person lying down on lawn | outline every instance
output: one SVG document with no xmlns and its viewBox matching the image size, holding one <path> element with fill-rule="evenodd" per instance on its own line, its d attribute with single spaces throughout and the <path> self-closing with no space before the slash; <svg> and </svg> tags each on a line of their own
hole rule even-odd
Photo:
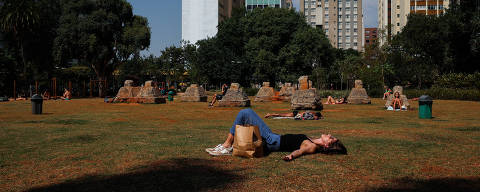
<svg viewBox="0 0 480 192">
<path fill-rule="evenodd" d="M 290 161 L 303 155 L 319 153 L 330 154 L 347 154 L 347 150 L 340 140 L 328 134 L 322 134 L 320 138 L 315 138 L 309 137 L 303 134 L 290 134 L 280 135 L 273 133 L 261 118 L 251 109 L 243 109 L 238 114 L 224 143 L 220 144 L 213 148 L 207 148 L 205 151 L 214 156 L 227 155 L 231 155 L 233 150 L 233 144 L 236 125 L 251 125 L 258 126 L 263 140 L 265 141 L 268 152 L 282 151 L 287 152 L 291 152 L 290 154 L 283 157 L 283 160 Z"/>
<path fill-rule="evenodd" d="M 298 111 L 294 111 L 290 113 L 266 113 L 268 114 L 264 116 L 264 118 L 281 119 L 286 119 L 305 120 L 316 120 L 323 119 L 323 117 L 321 113 L 319 112 L 313 112 L 307 111 L 299 113 Z"/>
</svg>

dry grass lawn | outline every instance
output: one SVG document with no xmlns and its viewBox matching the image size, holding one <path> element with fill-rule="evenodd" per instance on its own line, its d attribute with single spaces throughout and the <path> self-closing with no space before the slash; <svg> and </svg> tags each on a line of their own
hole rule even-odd
<svg viewBox="0 0 480 192">
<path fill-rule="evenodd" d="M 241 108 L 208 108 L 206 103 L 184 103 L 176 101 L 158 105 L 120 104 L 107 104 L 101 99 L 75 99 L 71 101 L 44 101 L 44 115 L 32 115 L 30 101 L 21 101 L 0 103 L 0 191 L 249 191 L 480 191 L 480 102 L 435 100 L 433 107 L 433 119 L 418 119 L 418 102 L 410 102 L 414 109 L 406 112 L 388 112 L 383 109 L 384 100 L 374 99 L 372 105 L 326 105 L 322 113 L 326 118 L 318 121 L 265 120 L 273 131 L 280 134 L 291 133 L 302 133 L 313 136 L 328 132 L 341 139 L 348 149 L 349 155 L 327 155 L 317 154 L 302 157 L 292 162 L 285 162 L 280 159 L 287 153 L 277 152 L 263 158 L 247 159 L 229 156 L 212 157 L 203 151 L 223 141 L 236 115 Z M 288 112 L 289 103 L 274 102 L 270 103 L 252 103 L 252 109 L 262 116 L 269 112 Z"/>
</svg>

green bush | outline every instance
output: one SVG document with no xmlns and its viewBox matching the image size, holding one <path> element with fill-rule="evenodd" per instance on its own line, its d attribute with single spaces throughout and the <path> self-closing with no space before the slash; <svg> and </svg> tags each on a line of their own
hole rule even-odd
<svg viewBox="0 0 480 192">
<path fill-rule="evenodd" d="M 480 89 L 480 72 L 476 72 L 471 74 L 457 73 L 451 73 L 442 75 L 435 80 L 434 88 L 442 88 L 463 89 Z"/>
<path fill-rule="evenodd" d="M 254 96 L 258 93 L 259 89 L 257 88 L 243 88 L 245 92 L 248 96 Z"/>
<path fill-rule="evenodd" d="M 348 97 L 349 91 L 350 90 L 320 90 L 319 89 L 318 94 L 321 98 L 328 98 L 326 97 L 331 96 L 335 98 Z"/>
<path fill-rule="evenodd" d="M 467 100 L 480 101 L 480 90 L 478 89 L 459 89 L 447 88 L 431 87 L 433 88 L 423 90 L 413 89 L 408 89 L 404 90 L 404 94 L 406 94 L 408 98 L 414 98 L 419 97 L 422 95 L 428 95 L 435 99 L 456 100 Z"/>
<path fill-rule="evenodd" d="M 379 98 L 383 97 L 384 91 L 385 90 L 381 87 L 375 86 L 377 87 L 371 88 L 366 90 L 368 94 L 369 97 L 378 98 Z"/>
</svg>

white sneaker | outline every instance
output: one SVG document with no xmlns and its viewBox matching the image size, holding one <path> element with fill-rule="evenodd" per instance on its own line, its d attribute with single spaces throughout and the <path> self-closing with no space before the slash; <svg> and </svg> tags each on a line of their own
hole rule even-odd
<svg viewBox="0 0 480 192">
<path fill-rule="evenodd" d="M 215 156 L 228 155 L 232 155 L 233 147 L 234 146 L 232 146 L 228 148 L 223 147 L 223 145 L 219 146 L 221 147 L 215 149 L 215 150 L 209 152 L 209 154 Z"/>
<path fill-rule="evenodd" d="M 220 149 L 221 146 L 223 148 L 222 144 L 218 144 L 216 147 L 212 148 L 207 148 L 204 150 L 208 153 L 212 152 L 213 151 L 218 151 L 216 150 Z"/>
</svg>

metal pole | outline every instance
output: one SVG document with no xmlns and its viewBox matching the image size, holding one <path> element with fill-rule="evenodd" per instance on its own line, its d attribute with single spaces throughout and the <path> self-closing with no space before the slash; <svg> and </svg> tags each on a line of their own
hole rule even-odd
<svg viewBox="0 0 480 192">
<path fill-rule="evenodd" d="M 39 85 L 37 80 L 36 82 L 35 80 L 36 86 L 36 94 L 38 94 L 38 85 Z"/>
<path fill-rule="evenodd" d="M 54 93 L 54 98 L 56 101 L 57 97 L 57 83 L 56 78 L 53 79 Z"/>
<path fill-rule="evenodd" d="M 85 95 L 86 93 L 86 84 L 84 79 L 83 84 L 83 97 L 87 96 Z"/>
<path fill-rule="evenodd" d="M 90 97 L 93 97 L 93 93 L 92 90 L 93 92 L 92 85 L 92 80 L 90 80 Z"/>
<path fill-rule="evenodd" d="M 14 80 L 13 87 L 13 97 L 15 101 L 16 99 L 16 80 Z"/>
</svg>

